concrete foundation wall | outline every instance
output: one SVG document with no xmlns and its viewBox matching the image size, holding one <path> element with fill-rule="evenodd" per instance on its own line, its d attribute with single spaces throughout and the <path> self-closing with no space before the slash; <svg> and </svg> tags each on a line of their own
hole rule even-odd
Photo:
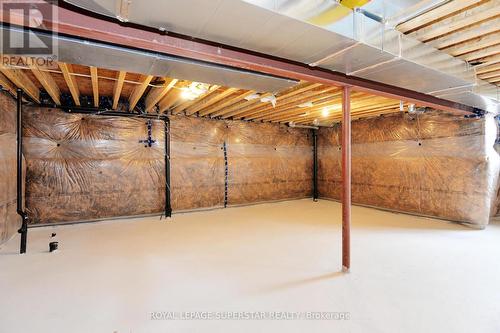
<svg viewBox="0 0 500 333">
<path fill-rule="evenodd" d="M 469 119 L 440 112 L 427 112 L 419 115 L 397 114 L 352 122 L 352 195 L 353 203 L 378 207 L 398 211 L 481 225 L 487 224 L 494 208 L 499 170 L 499 156 L 493 148 L 497 130 L 495 120 L 491 116 L 481 119 Z M 340 124 L 332 128 L 320 128 L 318 137 L 319 171 L 319 193 L 322 198 L 340 199 L 342 182 L 341 177 L 341 129 Z"/>
</svg>

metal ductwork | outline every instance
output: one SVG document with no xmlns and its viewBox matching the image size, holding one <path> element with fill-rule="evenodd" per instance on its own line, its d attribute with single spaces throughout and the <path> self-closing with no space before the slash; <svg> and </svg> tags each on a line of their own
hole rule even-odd
<svg viewBox="0 0 500 333">
<path fill-rule="evenodd" d="M 186 80 L 209 83 L 224 86 L 263 92 L 277 92 L 297 84 L 297 81 L 256 72 L 236 69 L 235 68 L 177 57 L 167 56 L 162 54 L 150 52 L 144 52 L 101 43 L 85 41 L 73 38 L 57 36 L 57 61 L 69 63 L 85 65 L 157 76 L 163 76 Z M 20 28 L 0 26 L 0 35 L 6 28 L 12 39 L 22 41 L 23 35 L 29 32 Z M 42 41 L 53 38 L 53 36 L 42 32 L 32 32 Z"/>
<path fill-rule="evenodd" d="M 423 11 L 441 2 L 426 0 L 419 4 L 411 0 L 400 0 L 388 2 L 381 0 L 364 0 L 350 1 L 351 9 L 331 0 L 217 0 L 213 1 L 197 0 L 140 0 L 65 0 L 74 5 L 125 21 L 156 28 L 162 31 L 169 31 L 271 55 L 355 76 L 436 96 L 495 113 L 499 113 L 498 88 L 477 78 L 472 68 L 465 62 L 404 35 L 392 28 L 387 22 L 396 22 L 409 16 L 407 8 L 415 8 Z"/>
</svg>

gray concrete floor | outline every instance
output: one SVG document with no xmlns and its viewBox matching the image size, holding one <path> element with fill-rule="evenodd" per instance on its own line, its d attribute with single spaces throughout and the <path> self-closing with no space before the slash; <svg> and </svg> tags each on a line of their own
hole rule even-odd
<svg viewBox="0 0 500 333">
<path fill-rule="evenodd" d="M 340 273 L 340 204 L 327 201 L 294 201 L 176 215 L 168 224 L 156 217 L 121 220 L 91 224 L 29 230 L 28 255 L 16 255 L 20 240 L 16 237 L 0 248 L 0 332 L 261 332 L 482 332 L 500 332 L 500 225 L 495 222 L 482 231 L 451 223 L 353 206 L 352 268 L 349 274 Z M 151 312 L 164 312 L 155 316 L 183 315 L 204 316 L 228 316 L 230 311 L 237 315 L 288 315 L 312 312 L 348 312 L 349 320 L 166 320 L 151 320 Z M 51 232 L 56 232 L 61 247 L 57 253 L 47 253 Z"/>
</svg>

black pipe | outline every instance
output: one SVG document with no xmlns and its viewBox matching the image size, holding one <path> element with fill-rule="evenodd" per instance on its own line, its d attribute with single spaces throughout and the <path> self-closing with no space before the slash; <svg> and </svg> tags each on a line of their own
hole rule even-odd
<svg viewBox="0 0 500 333">
<path fill-rule="evenodd" d="M 165 216 L 170 218 L 172 213 L 171 200 L 170 177 L 170 121 L 167 117 L 164 121 L 165 127 L 165 176 L 166 180 L 165 195 Z"/>
<path fill-rule="evenodd" d="M 159 115 L 143 113 L 131 112 L 124 112 L 108 110 L 104 110 L 96 108 L 76 107 L 67 107 L 61 106 L 60 109 L 67 113 L 73 113 L 86 114 L 108 116 L 133 117 L 139 118 L 154 119 L 158 119 L 166 122 L 169 118 L 165 115 Z"/>
<path fill-rule="evenodd" d="M 23 209 L 23 164 L 22 130 L 22 103 L 23 93 L 22 89 L 17 89 L 17 122 L 16 126 L 17 144 L 17 212 L 21 217 L 21 228 L 17 231 L 21 234 L 20 249 L 20 253 L 22 254 L 26 252 L 27 243 L 28 221 L 27 216 Z"/>
<path fill-rule="evenodd" d="M 312 129 L 313 135 L 313 200 L 316 201 L 318 200 L 318 159 L 317 138 L 317 130 Z"/>
</svg>

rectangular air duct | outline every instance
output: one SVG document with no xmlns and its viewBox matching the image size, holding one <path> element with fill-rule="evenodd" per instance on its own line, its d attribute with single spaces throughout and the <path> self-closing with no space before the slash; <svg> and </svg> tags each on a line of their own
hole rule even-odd
<svg viewBox="0 0 500 333">
<path fill-rule="evenodd" d="M 57 61 L 73 64 L 78 64 L 103 68 L 157 76 L 164 76 L 179 79 L 215 84 L 228 87 L 274 93 L 290 87 L 298 83 L 298 81 L 256 72 L 232 68 L 227 66 L 220 65 L 157 53 L 137 50 L 90 41 L 73 38 L 58 36 L 57 40 L 58 50 Z M 8 29 L 12 39 L 23 40 L 23 34 L 33 33 L 43 41 L 53 36 L 42 32 L 29 32 L 20 28 L 1 26 L 0 33 Z"/>
</svg>

